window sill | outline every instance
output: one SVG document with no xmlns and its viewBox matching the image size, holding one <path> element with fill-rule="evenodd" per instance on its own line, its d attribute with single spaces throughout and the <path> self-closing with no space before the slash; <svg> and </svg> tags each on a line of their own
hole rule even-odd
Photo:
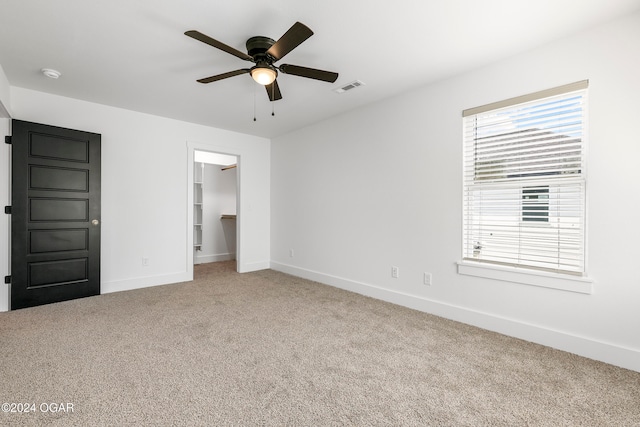
<svg viewBox="0 0 640 427">
<path fill-rule="evenodd" d="M 561 290 L 586 294 L 592 294 L 592 288 L 593 280 L 586 277 L 575 277 L 566 275 L 533 271 L 527 270 L 521 268 L 489 265 L 465 261 L 457 262 L 458 273 L 460 274 L 492 279 Z"/>
</svg>

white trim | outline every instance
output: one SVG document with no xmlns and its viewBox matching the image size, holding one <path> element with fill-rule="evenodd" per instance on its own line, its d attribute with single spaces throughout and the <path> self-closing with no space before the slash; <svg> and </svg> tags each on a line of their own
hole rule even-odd
<svg viewBox="0 0 640 427">
<path fill-rule="evenodd" d="M 187 280 L 193 280 L 194 251 L 193 246 L 193 209 L 194 161 L 194 153 L 196 150 L 200 151 L 211 152 L 233 156 L 236 156 L 237 160 L 236 207 L 237 218 L 236 225 L 236 249 L 237 271 L 240 272 L 247 271 L 243 263 L 243 255 L 241 239 L 243 222 L 241 197 L 242 185 L 242 155 L 239 150 L 232 149 L 228 147 L 221 147 L 211 144 L 189 141 L 187 141 L 187 227 L 187 241 L 186 245 L 187 257 L 187 264 L 186 268 L 190 278 Z"/>
<path fill-rule="evenodd" d="M 494 265 L 467 261 L 461 261 L 457 263 L 457 270 L 459 274 L 523 284 L 580 293 L 587 294 L 592 294 L 593 290 L 593 279 L 586 277 L 575 276 L 551 273 L 542 271 L 530 270 L 524 268 Z"/>
<path fill-rule="evenodd" d="M 529 341 L 614 365 L 640 372 L 640 349 L 633 349 L 561 331 L 551 329 L 496 315 L 445 303 L 420 296 L 386 289 L 372 285 L 272 261 L 271 269 L 364 295 L 432 314 L 510 336 Z"/>
<path fill-rule="evenodd" d="M 0 248 L 0 267 L 1 277 L 11 274 L 11 216 L 3 214 L 0 220 L 0 234 L 3 247 Z M 11 145 L 3 143 L 0 149 L 0 169 L 4 169 L 3 175 L 0 179 L 1 186 L 0 193 L 3 205 L 11 205 L 11 188 L 12 184 L 11 153 Z M 2 284 L 0 287 L 0 312 L 6 312 L 10 310 L 10 284 Z M 11 119 L 2 117 L 0 113 L 0 136 L 5 135 L 10 135 L 11 123 Z M 2 69 L 0 65 L 0 78 L 2 75 Z"/>
<path fill-rule="evenodd" d="M 214 262 L 234 260 L 236 255 L 235 253 L 224 253 L 222 254 L 196 254 L 195 259 L 195 264 L 209 263 Z"/>
<path fill-rule="evenodd" d="M 164 275 L 149 276 L 105 282 L 101 282 L 101 294 L 105 294 L 110 293 L 124 291 L 169 284 L 173 284 L 193 280 L 192 273 L 191 274 L 187 271 L 173 273 Z"/>
<path fill-rule="evenodd" d="M 271 265 L 269 261 L 260 261 L 256 262 L 246 262 L 242 264 L 243 265 L 238 264 L 238 273 L 244 273 L 257 271 L 269 269 Z"/>
<path fill-rule="evenodd" d="M 479 114 L 493 110 L 512 106 L 540 99 L 568 93 L 581 90 L 587 89 L 589 85 L 589 79 L 580 81 L 540 91 L 495 102 L 481 106 L 463 110 L 463 117 Z"/>
<path fill-rule="evenodd" d="M 194 183 L 194 164 L 195 156 L 194 152 L 195 150 L 189 142 L 187 142 L 187 186 L 186 190 L 187 198 L 187 225 L 186 229 L 187 237 L 187 255 L 186 268 L 188 276 L 188 280 L 193 280 L 194 248 L 193 244 L 194 240 L 193 231 L 194 225 L 193 215 L 194 217 L 193 205 L 194 193 L 193 189 Z"/>
</svg>

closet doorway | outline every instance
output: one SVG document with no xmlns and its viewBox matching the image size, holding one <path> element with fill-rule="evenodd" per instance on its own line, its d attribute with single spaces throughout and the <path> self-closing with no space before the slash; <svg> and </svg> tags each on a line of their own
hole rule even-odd
<svg viewBox="0 0 640 427">
<path fill-rule="evenodd" d="M 193 265 L 234 259 L 237 271 L 241 271 L 242 261 L 242 241 L 240 237 L 242 225 L 242 217 L 241 196 L 242 186 L 240 182 L 242 157 L 240 152 L 221 150 L 211 145 L 187 141 L 187 274 L 193 279 Z M 212 196 L 216 202 L 211 204 Z M 218 183 L 214 182 L 217 175 Z"/>
<path fill-rule="evenodd" d="M 238 157 L 234 155 L 205 151 L 194 150 L 193 167 L 193 264 L 200 264 L 224 261 L 237 260 L 238 248 L 237 216 L 238 210 Z"/>
</svg>

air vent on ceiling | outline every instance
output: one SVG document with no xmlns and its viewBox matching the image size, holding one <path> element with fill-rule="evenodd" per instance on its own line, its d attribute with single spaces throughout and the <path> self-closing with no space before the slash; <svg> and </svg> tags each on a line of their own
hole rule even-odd
<svg viewBox="0 0 640 427">
<path fill-rule="evenodd" d="M 356 80 L 342 87 L 334 89 L 335 92 L 339 93 L 343 93 L 361 86 L 365 85 L 365 83 L 359 80 Z"/>
</svg>

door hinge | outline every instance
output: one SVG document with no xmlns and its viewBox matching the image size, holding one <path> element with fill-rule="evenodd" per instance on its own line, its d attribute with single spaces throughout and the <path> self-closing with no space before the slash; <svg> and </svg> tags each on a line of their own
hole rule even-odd
<svg viewBox="0 0 640 427">
<path fill-rule="evenodd" d="M 9 275 L 4 277 L 4 283 L 6 284 L 10 284 L 11 282 L 11 276 Z"/>
<path fill-rule="evenodd" d="M 12 214 L 12 206 L 5 206 L 4 209 L 4 213 L 7 214 Z"/>
<path fill-rule="evenodd" d="M 5 143 L 7 144 L 11 144 L 12 142 L 12 137 L 10 136 L 5 136 Z"/>
</svg>

